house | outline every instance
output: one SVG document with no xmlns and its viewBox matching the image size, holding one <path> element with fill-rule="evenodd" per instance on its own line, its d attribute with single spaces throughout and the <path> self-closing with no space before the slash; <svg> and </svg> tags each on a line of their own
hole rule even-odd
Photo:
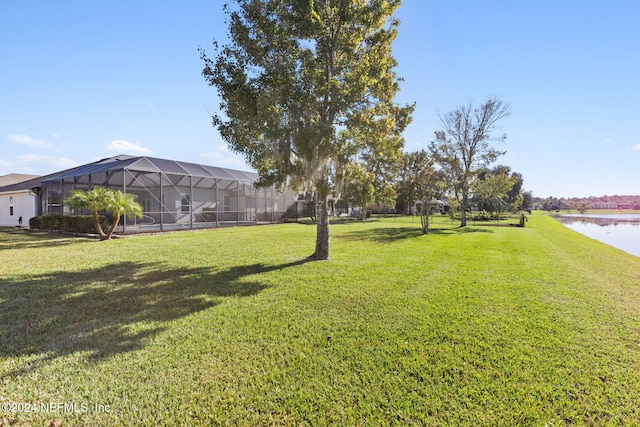
<svg viewBox="0 0 640 427">
<path fill-rule="evenodd" d="M 593 209 L 618 209 L 618 204 L 610 201 L 597 200 L 590 203 L 590 208 Z"/>
<path fill-rule="evenodd" d="M 31 190 L 31 181 L 39 177 L 37 175 L 15 174 L 0 176 L 0 226 L 17 226 L 28 225 L 28 219 L 35 215 L 36 209 L 36 196 Z"/>
<path fill-rule="evenodd" d="M 563 210 L 571 210 L 575 207 L 574 206 L 575 203 L 570 200 L 569 200 L 562 198 L 558 201 L 558 209 Z"/>
<path fill-rule="evenodd" d="M 445 200 L 441 200 L 433 198 L 428 202 L 431 212 L 437 212 L 443 214 L 449 211 L 450 207 L 449 203 Z M 414 214 L 418 214 L 418 213 L 422 212 L 422 206 L 426 203 L 421 200 L 416 200 L 412 209 Z"/>
<path fill-rule="evenodd" d="M 283 221 L 288 211 L 293 216 L 297 215 L 296 204 L 297 195 L 290 191 L 279 192 L 274 187 L 257 189 L 254 185 L 258 177 L 256 173 L 150 157 L 119 155 L 12 185 L 0 187 L 1 203 L 14 191 L 19 191 L 26 207 L 20 211 L 24 225 L 28 225 L 29 218 L 43 214 L 73 214 L 63 202 L 75 190 L 87 190 L 99 186 L 116 189 L 132 194 L 143 207 L 143 219 L 122 219 L 118 232 L 129 233 L 228 226 L 279 222 Z M 17 211 L 17 199 L 13 198 L 15 217 Z"/>
</svg>

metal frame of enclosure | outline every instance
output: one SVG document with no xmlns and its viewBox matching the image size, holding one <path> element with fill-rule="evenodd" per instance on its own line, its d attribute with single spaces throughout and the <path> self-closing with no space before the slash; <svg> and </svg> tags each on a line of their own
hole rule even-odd
<svg viewBox="0 0 640 427">
<path fill-rule="evenodd" d="M 259 175 L 255 173 L 149 157 L 118 156 L 65 171 L 49 177 L 41 183 L 42 214 L 70 214 L 69 208 L 61 203 L 75 190 L 87 190 L 99 186 L 116 189 L 132 194 L 143 207 L 143 219 L 122 218 L 119 233 L 133 233 L 201 228 L 208 228 L 282 222 L 287 216 L 296 217 L 296 196 L 292 191 L 279 192 L 274 188 L 256 188 L 254 184 Z"/>
</svg>

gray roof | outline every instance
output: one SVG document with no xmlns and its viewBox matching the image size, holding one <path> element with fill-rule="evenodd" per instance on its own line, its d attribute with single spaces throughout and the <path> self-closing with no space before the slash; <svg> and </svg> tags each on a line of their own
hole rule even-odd
<svg viewBox="0 0 640 427">
<path fill-rule="evenodd" d="M 111 171 L 122 171 L 120 170 L 165 173 L 198 177 L 213 178 L 254 182 L 258 177 L 258 173 L 223 168 L 144 156 L 136 157 L 120 155 L 115 157 L 100 160 L 100 161 L 70 169 L 47 177 L 43 181 L 57 180 L 85 175 L 95 173 Z"/>
<path fill-rule="evenodd" d="M 177 161 L 143 156 L 136 157 L 127 155 L 119 155 L 114 157 L 102 159 L 95 162 L 18 183 L 11 185 L 0 186 L 0 192 L 20 190 L 26 190 L 40 186 L 42 182 L 52 181 L 81 176 L 95 173 L 113 171 L 133 171 L 165 173 L 198 177 L 234 180 L 245 182 L 254 182 L 260 177 L 257 173 Z"/>
<path fill-rule="evenodd" d="M 10 185 L 7 185 L 0 187 L 0 193 L 4 192 L 17 191 L 24 191 L 29 190 L 36 187 L 39 187 L 42 181 L 42 177 L 35 178 Z"/>
<path fill-rule="evenodd" d="M 40 177 L 38 175 L 20 174 L 12 173 L 6 175 L 0 176 L 0 187 L 12 185 L 16 184 L 36 178 Z"/>
</svg>

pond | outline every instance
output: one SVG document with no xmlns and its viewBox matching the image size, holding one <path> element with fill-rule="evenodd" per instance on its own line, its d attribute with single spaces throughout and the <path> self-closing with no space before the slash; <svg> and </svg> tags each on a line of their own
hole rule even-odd
<svg viewBox="0 0 640 427">
<path fill-rule="evenodd" d="M 640 214 L 563 214 L 555 217 L 566 226 L 578 232 L 587 236 L 623 250 L 640 258 Z"/>
</svg>

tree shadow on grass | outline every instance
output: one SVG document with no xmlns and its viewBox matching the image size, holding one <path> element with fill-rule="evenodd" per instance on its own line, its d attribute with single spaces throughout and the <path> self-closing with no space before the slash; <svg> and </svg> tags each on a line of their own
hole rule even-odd
<svg viewBox="0 0 640 427">
<path fill-rule="evenodd" d="M 401 240 L 419 237 L 423 235 L 421 229 L 418 227 L 384 227 L 380 228 L 373 228 L 362 230 L 348 231 L 335 237 L 339 240 L 352 240 L 369 241 L 383 243 L 389 243 Z"/>
<path fill-rule="evenodd" d="M 429 228 L 429 233 L 425 236 L 419 226 L 401 227 L 373 228 L 364 230 L 350 231 L 336 237 L 337 239 L 352 240 L 358 240 L 382 243 L 389 243 L 402 240 L 427 236 L 431 234 L 440 235 L 454 235 L 472 233 L 494 233 L 489 229 L 481 229 L 465 227 L 445 228 Z"/>
<path fill-rule="evenodd" d="M 429 229 L 429 233 L 441 235 L 456 235 L 460 234 L 481 233 L 494 233 L 494 231 L 489 229 L 479 229 L 474 227 L 470 227 L 466 227 L 444 228 L 437 228 Z"/>
<path fill-rule="evenodd" d="M 10 249 L 17 249 L 40 248 L 53 247 L 66 245 L 74 243 L 78 243 L 86 241 L 85 239 L 67 235 L 51 233 L 27 231 L 19 229 L 3 228 L 0 228 L 0 251 Z"/>
<path fill-rule="evenodd" d="M 117 263 L 74 272 L 55 272 L 35 276 L 27 275 L 18 278 L 0 279 L 0 358 L 36 356 L 36 362 L 9 374 L 14 375 L 34 369 L 43 362 L 78 352 L 87 352 L 89 358 L 98 359 L 142 348 L 146 339 L 164 330 L 167 322 L 216 306 L 226 297 L 243 297 L 257 294 L 268 286 L 253 279 L 249 276 L 303 264 L 307 259 L 278 265 L 249 264 L 217 271 L 213 268 L 168 268 L 160 263 Z"/>
</svg>

